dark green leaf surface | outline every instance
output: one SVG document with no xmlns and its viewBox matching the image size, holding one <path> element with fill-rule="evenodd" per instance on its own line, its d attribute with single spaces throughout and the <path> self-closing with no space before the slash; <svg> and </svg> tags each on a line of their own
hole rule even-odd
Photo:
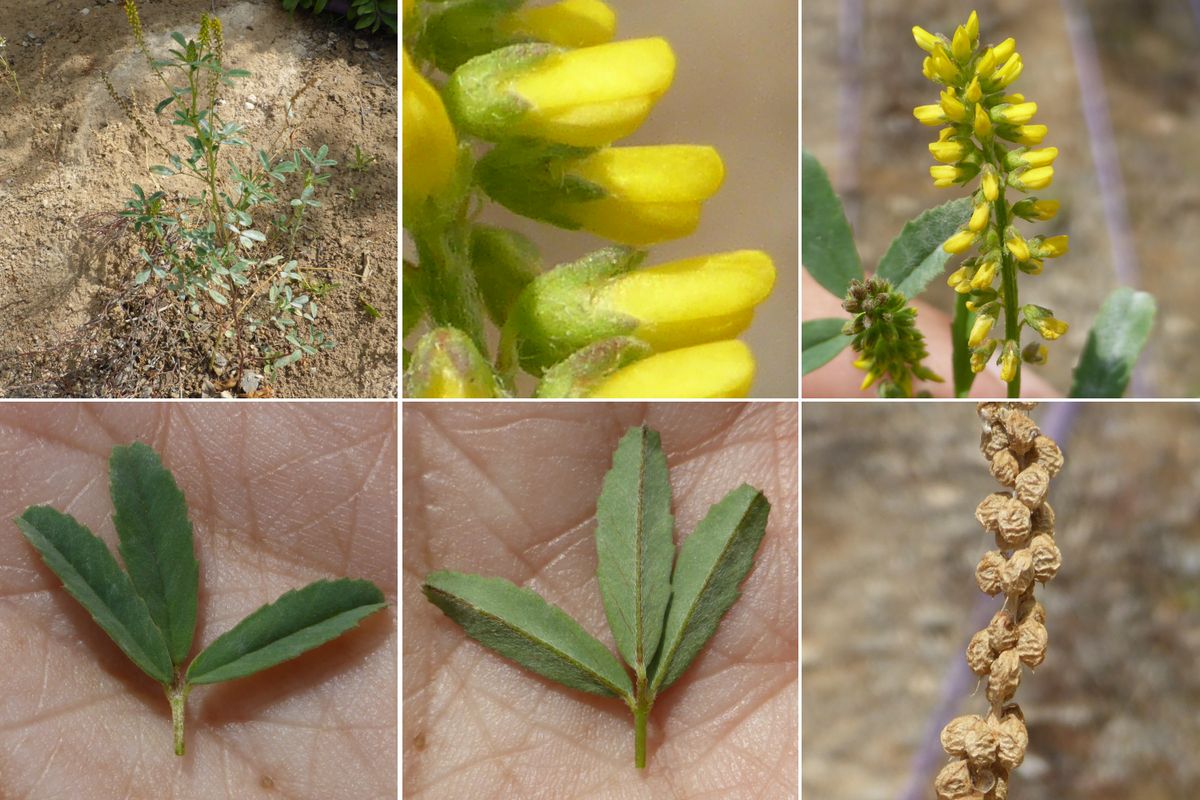
<svg viewBox="0 0 1200 800">
<path fill-rule="evenodd" d="M 661 649 L 652 669 L 651 690 L 655 693 L 662 691 L 681 675 L 715 631 L 722 617 L 740 595 L 739 586 L 751 568 L 754 556 L 765 532 L 770 506 L 765 496 L 753 487 L 743 484 L 714 506 L 681 546 L 672 580 L 673 596 L 666 622 Z"/>
<path fill-rule="evenodd" d="M 894 239 L 879 264 L 876 275 L 889 281 L 895 290 L 912 299 L 921 293 L 932 280 L 943 272 L 945 264 L 951 255 L 942 248 L 943 243 L 968 220 L 972 211 L 972 200 L 967 196 L 927 210 L 905 224 L 899 235 Z"/>
<path fill-rule="evenodd" d="M 639 676 L 644 677 L 660 641 L 665 614 L 671 593 L 671 571 L 674 554 L 671 490 L 666 459 L 662 451 L 659 434 L 643 426 L 628 431 L 619 442 L 597 503 L 596 541 L 598 560 L 597 575 L 608 621 L 621 655 Z"/>
<path fill-rule="evenodd" d="M 1149 336 L 1155 318 L 1156 302 L 1150 294 L 1125 287 L 1115 290 L 1106 300 L 1089 333 L 1085 348 L 1075 369 L 1071 396 L 1092 398 L 1119 397 L 1124 394 L 1137 359 Z"/>
<path fill-rule="evenodd" d="M 802 374 L 806 375 L 829 362 L 851 343 L 852 337 L 841 333 L 846 320 L 834 318 L 824 318 L 802 322 Z"/>
<path fill-rule="evenodd" d="M 136 443 L 127 447 L 115 447 L 110 457 L 110 490 L 115 510 L 114 522 L 120 541 L 120 551 L 133 585 L 146 604 L 152 618 L 165 637 L 173 663 L 179 665 L 185 660 L 191 648 L 196 620 L 198 583 L 198 565 L 194 554 L 193 533 L 184 496 L 156 453 L 144 444 Z"/>
<path fill-rule="evenodd" d="M 804 150 L 802 161 L 802 259 L 804 267 L 820 285 L 839 298 L 844 297 L 851 279 L 863 279 L 863 270 L 842 205 L 833 190 L 825 170 L 813 155 Z"/>
<path fill-rule="evenodd" d="M 16 522 L 25 537 L 39 552 L 44 562 L 62 581 L 67 591 L 81 603 L 99 625 L 134 663 L 156 681 L 168 685 L 172 680 L 172 664 L 163 636 L 154 623 L 145 605 L 105 544 L 72 517 L 44 505 L 28 508 Z"/>
<path fill-rule="evenodd" d="M 503 579 L 444 571 L 429 574 L 423 588 L 427 598 L 479 642 L 538 674 L 572 688 L 600 695 L 627 698 L 633 694 L 628 675 L 614 655 L 560 608 L 548 603 L 536 593 Z"/>
<path fill-rule="evenodd" d="M 970 368 L 971 349 L 967 346 L 969 334 L 976 315 L 966 308 L 970 296 L 963 294 L 956 294 L 955 314 L 951 326 L 953 376 L 955 397 L 964 398 L 968 396 L 976 374 Z"/>
<path fill-rule="evenodd" d="M 263 606 L 245 618 L 232 629 L 219 637 L 194 659 L 188 669 L 186 679 L 189 684 L 206 684 L 247 676 L 289 660 L 338 636 L 356 626 L 366 616 L 387 606 L 382 592 L 370 581 L 345 579 L 319 580 L 301 589 L 288 591 L 272 603 Z"/>
</svg>

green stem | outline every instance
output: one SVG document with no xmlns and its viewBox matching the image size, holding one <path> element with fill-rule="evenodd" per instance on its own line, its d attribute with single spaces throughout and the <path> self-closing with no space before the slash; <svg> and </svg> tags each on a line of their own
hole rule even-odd
<svg viewBox="0 0 1200 800">
<path fill-rule="evenodd" d="M 416 225 L 411 230 L 418 249 L 423 304 L 434 324 L 454 327 L 468 335 L 483 356 L 487 358 L 487 348 L 484 336 L 482 303 L 470 262 L 470 223 L 463 219 L 455 219 L 446 224 L 436 221 L 427 226 Z"/>
<path fill-rule="evenodd" d="M 1003 181 L 1001 183 L 998 197 L 995 204 L 996 222 L 1001 242 L 1001 267 L 1002 291 L 1005 314 L 1005 340 L 1015 341 L 1019 350 L 1020 344 L 1020 331 L 1019 306 L 1017 284 L 1017 268 L 1015 262 L 1004 245 L 1004 233 L 1010 223 Z M 1007 385 L 1009 398 L 1020 398 L 1021 364 L 1018 359 L 1015 377 Z"/>
<path fill-rule="evenodd" d="M 177 671 L 174 683 L 169 687 L 164 687 L 171 707 L 173 727 L 174 751 L 177 756 L 183 756 L 185 752 L 184 731 L 186 701 L 192 687 L 183 680 L 181 675 Z"/>
<path fill-rule="evenodd" d="M 639 769 L 644 769 L 646 765 L 646 738 L 648 717 L 653 703 L 652 693 L 648 691 L 644 675 L 637 678 L 637 696 L 634 706 L 635 730 L 635 766 Z"/>
</svg>

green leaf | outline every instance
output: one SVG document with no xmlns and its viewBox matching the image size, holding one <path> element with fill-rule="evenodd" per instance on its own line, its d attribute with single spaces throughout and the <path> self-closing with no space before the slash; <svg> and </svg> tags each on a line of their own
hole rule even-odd
<svg viewBox="0 0 1200 800">
<path fill-rule="evenodd" d="M 964 398 L 968 396 L 976 374 L 972 371 L 970 363 L 971 351 L 967 345 L 969 334 L 976 315 L 968 310 L 969 294 L 956 294 L 955 314 L 951 326 L 953 376 L 955 397 Z"/>
<path fill-rule="evenodd" d="M 1123 287 L 1111 293 L 1103 305 L 1089 333 L 1087 342 L 1075 369 L 1071 397 L 1121 397 L 1126 390 L 1135 363 L 1150 334 L 1156 311 L 1156 302 L 1150 294 Z"/>
<path fill-rule="evenodd" d="M 185 678 L 189 684 L 206 684 L 248 676 L 296 657 L 352 629 L 365 617 L 387 606 L 382 592 L 370 581 L 344 578 L 336 580 L 319 580 L 301 589 L 288 591 L 272 603 L 262 606 L 214 641 L 191 662 Z"/>
<path fill-rule="evenodd" d="M 972 199 L 964 197 L 927 210 L 905 224 L 899 235 L 894 239 L 879 264 L 876 275 L 888 280 L 895 290 L 911 299 L 919 295 L 934 278 L 941 274 L 950 255 L 942 247 L 945 241 L 969 219 L 972 211 Z"/>
<path fill-rule="evenodd" d="M 802 264 L 818 283 L 839 298 L 844 296 L 851 280 L 864 277 L 860 260 L 855 247 L 852 233 L 840 201 L 835 194 L 825 171 L 815 157 L 804 150 L 802 164 Z"/>
<path fill-rule="evenodd" d="M 193 532 L 184 495 L 153 449 L 140 442 L 126 447 L 114 447 L 109 460 L 110 490 L 115 511 L 113 519 L 120 541 L 119 549 L 132 583 L 164 637 L 173 663 L 181 665 L 191 649 L 197 613 L 198 567 L 194 553 Z"/>
<path fill-rule="evenodd" d="M 540 675 L 570 687 L 594 694 L 627 698 L 633 694 L 629 677 L 613 654 L 560 608 L 548 603 L 536 593 L 503 579 L 438 570 L 427 577 L 423 589 L 426 597 L 477 641 Z"/>
<path fill-rule="evenodd" d="M 766 528 L 770 507 L 765 495 L 744 483 L 711 508 L 705 517 L 681 546 L 672 581 L 673 595 L 666 622 L 661 649 L 652 667 L 651 690 L 655 695 L 671 684 L 682 674 L 715 631 L 720 620 L 740 595 L 739 586 L 749 571 Z"/>
<path fill-rule="evenodd" d="M 852 337 L 841 333 L 846 320 L 835 318 L 823 318 L 815 320 L 803 321 L 802 326 L 802 374 L 806 375 L 829 362 L 851 343 Z"/>
<path fill-rule="evenodd" d="M 598 559 L 597 575 L 608 621 L 621 655 L 640 678 L 644 678 L 659 645 L 666 611 L 671 594 L 671 569 L 674 556 L 673 523 L 668 468 L 658 432 L 639 426 L 630 430 L 623 436 L 614 453 L 612 469 L 606 475 L 597 504 L 596 544 Z"/>
<path fill-rule="evenodd" d="M 122 571 L 106 545 L 72 517 L 45 506 L 28 508 L 16 522 L 24 536 L 39 552 L 44 562 L 62 581 L 67 591 L 80 602 L 98 624 L 134 663 L 156 681 L 168 685 L 172 679 L 172 665 L 165 641 L 127 575 Z"/>
</svg>

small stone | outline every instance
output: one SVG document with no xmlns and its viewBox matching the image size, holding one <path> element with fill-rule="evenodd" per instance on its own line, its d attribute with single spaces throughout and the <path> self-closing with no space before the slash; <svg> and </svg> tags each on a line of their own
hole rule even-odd
<svg viewBox="0 0 1200 800">
<path fill-rule="evenodd" d="M 243 394 L 250 394 L 258 390 L 261 380 L 261 375 L 252 371 L 244 371 L 241 376 L 239 383 L 239 388 Z"/>
<path fill-rule="evenodd" d="M 367 50 L 369 47 L 368 43 L 363 39 L 355 38 L 353 42 L 353 48 L 356 50 Z"/>
<path fill-rule="evenodd" d="M 86 16 L 90 14 L 91 9 L 89 8 L 84 8 L 80 10 L 80 14 L 84 16 Z"/>
</svg>

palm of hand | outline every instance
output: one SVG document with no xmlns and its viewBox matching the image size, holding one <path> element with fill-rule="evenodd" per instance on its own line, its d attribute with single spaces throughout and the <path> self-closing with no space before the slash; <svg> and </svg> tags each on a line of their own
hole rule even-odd
<svg viewBox="0 0 1200 800">
<path fill-rule="evenodd" d="M 389 609 L 368 618 L 356 630 L 292 661 L 239 681 L 195 688 L 187 705 L 187 756 L 172 755 L 170 710 L 161 688 L 128 660 L 72 597 L 9 521 L 30 505 L 47 504 L 71 514 L 117 550 L 107 483 L 107 457 L 112 446 L 141 439 L 157 449 L 187 496 L 200 566 L 199 616 L 192 655 L 266 601 L 318 578 L 348 575 L 373 580 L 395 603 L 395 416 L 390 406 L 258 406 L 231 412 L 227 406 L 7 405 L 0 412 L 0 460 L 6 476 L 0 487 L 0 646 L 0 783 L 13 797 L 304 798 L 395 797 L 395 612 Z"/>
<path fill-rule="evenodd" d="M 784 406 L 574 404 L 553 406 L 420 408 L 406 412 L 404 555 L 404 719 L 405 797 L 423 798 L 482 796 L 534 798 L 670 797 L 783 798 L 796 796 L 797 571 L 795 410 Z M 594 516 L 596 498 L 618 437 L 627 427 L 644 422 L 660 431 L 672 470 L 677 537 L 690 532 L 711 504 L 744 480 L 764 490 L 773 505 L 770 523 L 743 593 L 688 671 L 657 700 L 650 721 L 647 770 L 633 769 L 633 718 L 622 702 L 570 690 L 536 676 L 475 643 L 422 597 L 420 587 L 426 573 L 442 568 L 504 577 L 533 589 L 564 609 L 615 652 L 595 577 Z"/>
</svg>

